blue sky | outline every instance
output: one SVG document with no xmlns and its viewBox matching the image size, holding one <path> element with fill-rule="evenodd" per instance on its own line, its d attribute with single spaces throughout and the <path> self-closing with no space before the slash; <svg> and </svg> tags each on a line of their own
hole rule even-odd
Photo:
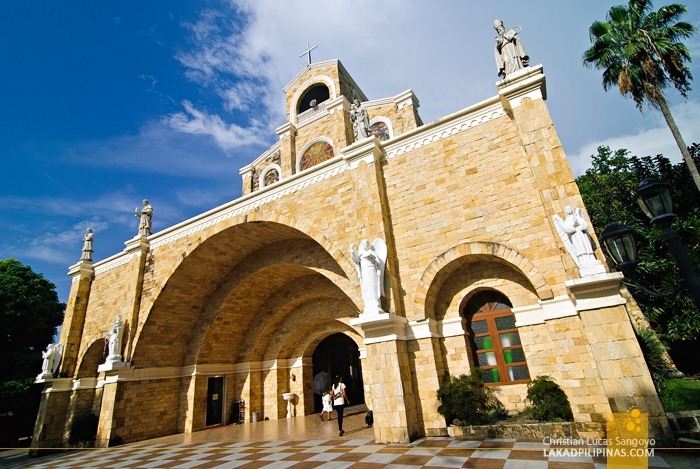
<svg viewBox="0 0 700 469">
<path fill-rule="evenodd" d="M 411 88 L 420 100 L 420 114 L 427 123 L 495 95 L 497 78 L 493 52 L 493 19 L 502 19 L 507 27 L 518 25 L 532 64 L 542 64 L 547 78 L 548 108 L 576 175 L 586 170 L 598 144 L 627 149 L 640 156 L 662 152 L 677 162 L 681 158 L 659 113 L 649 109 L 642 113 L 615 91 L 603 93 L 600 72 L 582 67 L 581 55 L 589 45 L 588 26 L 620 1 L 591 0 L 571 1 L 550 0 L 526 1 L 310 0 L 191 1 L 162 0 L 110 2 L 30 0 L 0 3 L 0 91 L 2 98 L 0 130 L 0 258 L 15 257 L 55 283 L 62 302 L 67 300 L 70 284 L 66 268 L 78 261 L 86 227 L 95 231 L 95 262 L 120 252 L 137 231 L 138 220 L 132 212 L 147 197 L 154 207 L 154 231 L 158 231 L 241 196 L 240 170 L 276 141 L 275 129 L 285 122 L 283 87 L 307 64 L 302 55 L 308 42 L 319 47 L 311 53 L 314 62 L 339 58 L 370 100 L 393 96 Z M 668 94 L 686 143 L 700 142 L 700 95 L 693 89 L 686 100 L 672 91 Z M 696 36 L 688 42 L 694 62 L 690 69 L 699 78 L 700 39 Z M 700 5 L 688 1 L 687 21 L 700 26 Z"/>
</svg>

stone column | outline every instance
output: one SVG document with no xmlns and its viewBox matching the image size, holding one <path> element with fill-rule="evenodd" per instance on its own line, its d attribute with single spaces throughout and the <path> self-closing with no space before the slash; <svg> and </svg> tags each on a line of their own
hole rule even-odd
<svg viewBox="0 0 700 469">
<path fill-rule="evenodd" d="M 138 236 L 124 243 L 126 244 L 125 252 L 133 256 L 137 259 L 135 268 L 137 269 L 136 281 L 131 292 L 131 297 L 125 307 L 124 327 L 123 354 L 123 360 L 127 363 L 131 361 L 135 339 L 139 325 L 139 315 L 143 288 L 144 274 L 146 266 L 146 261 L 150 245 L 147 236 Z"/>
<path fill-rule="evenodd" d="M 612 418 L 611 413 L 625 413 L 633 406 L 648 414 L 649 428 L 649 437 L 661 442 L 672 440 L 672 433 L 670 427 L 627 313 L 625 309 L 625 301 L 620 294 L 621 273 L 595 275 L 581 279 L 567 281 L 566 286 L 574 300 L 576 308 L 579 313 L 587 339 L 591 347 L 596 363 L 599 375 L 607 395 L 609 407 L 600 411 L 608 411 L 605 416 L 608 420 Z"/>
<path fill-rule="evenodd" d="M 76 372 L 78 356 L 94 273 L 93 261 L 82 260 L 76 264 L 70 267 L 68 273 L 72 278 L 72 283 L 60 336 L 58 344 L 64 345 L 60 364 L 55 375 L 56 379 L 41 380 L 44 384 L 44 390 L 36 422 L 31 448 L 61 447 L 67 442 L 63 439 L 68 432 L 66 426 L 71 397 L 71 379 Z"/>
<path fill-rule="evenodd" d="M 291 121 L 276 129 L 280 140 L 280 154 L 282 157 L 280 164 L 282 171 L 281 178 L 286 178 L 296 173 L 296 161 L 297 157 L 296 152 L 296 127 Z M 284 157 L 289 154 L 288 158 Z"/>
<path fill-rule="evenodd" d="M 375 138 L 368 138 L 347 147 L 343 152 L 344 159 L 351 166 L 365 171 L 366 177 L 358 179 L 356 190 L 359 204 L 357 215 L 364 223 L 363 232 L 358 234 L 360 238 L 382 237 L 386 242 L 388 249 L 387 264 L 385 274 L 389 281 L 386 285 L 387 295 L 382 302 L 382 308 L 390 313 L 361 314 L 359 318 L 351 321 L 351 325 L 361 327 L 365 336 L 364 343 L 367 357 L 363 366 L 363 378 L 371 384 L 369 394 L 374 416 L 375 441 L 379 443 L 408 442 L 419 437 L 420 433 L 416 404 L 417 398 L 414 388 L 405 331 L 407 324 L 398 271 L 398 261 L 392 227 L 390 210 L 382 168 L 380 163 L 383 153 L 380 142 Z"/>
</svg>

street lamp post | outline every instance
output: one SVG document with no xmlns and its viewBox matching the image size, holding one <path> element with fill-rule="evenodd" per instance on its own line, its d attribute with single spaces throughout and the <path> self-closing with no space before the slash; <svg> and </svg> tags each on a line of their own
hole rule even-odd
<svg viewBox="0 0 700 469">
<path fill-rule="evenodd" d="M 657 179 L 646 179 L 641 182 L 636 194 L 637 201 L 644 213 L 651 219 L 651 223 L 662 228 L 664 237 L 675 260 L 678 267 L 679 273 L 696 305 L 700 310 L 700 281 L 677 231 L 671 227 L 672 223 L 676 216 L 673 212 L 672 203 L 668 184 L 662 182 Z M 637 253 L 632 230 L 617 222 L 613 222 L 606 226 L 601 236 L 608 250 L 617 263 L 617 268 L 630 277 L 634 278 L 634 268 L 638 262 Z M 644 289 L 647 293 L 655 294 L 655 296 L 669 296 L 669 294 L 660 294 Z"/>
</svg>

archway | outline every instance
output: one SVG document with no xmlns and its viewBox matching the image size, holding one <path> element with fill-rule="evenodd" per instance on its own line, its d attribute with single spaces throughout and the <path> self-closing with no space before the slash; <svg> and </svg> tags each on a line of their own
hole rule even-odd
<svg viewBox="0 0 700 469">
<path fill-rule="evenodd" d="M 346 385 L 346 392 L 351 405 L 364 404 L 364 389 L 359 350 L 357 344 L 344 333 L 335 333 L 322 340 L 316 348 L 312 356 L 313 372 L 314 377 L 323 370 L 334 378 L 339 375 L 343 377 L 343 381 Z M 314 412 L 320 412 L 322 408 L 321 396 L 314 394 Z"/>
</svg>

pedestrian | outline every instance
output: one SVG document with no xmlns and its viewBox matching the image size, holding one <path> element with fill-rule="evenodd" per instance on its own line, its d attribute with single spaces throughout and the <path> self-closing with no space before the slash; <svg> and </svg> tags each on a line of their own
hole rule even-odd
<svg viewBox="0 0 700 469">
<path fill-rule="evenodd" d="M 328 421 L 332 420 L 331 419 L 331 413 L 333 410 L 332 399 L 332 395 L 333 391 L 331 386 L 323 395 L 322 398 L 323 405 L 323 409 L 320 416 L 321 421 L 323 421 L 323 414 L 326 413 L 328 414 Z"/>
<path fill-rule="evenodd" d="M 342 380 L 342 376 L 336 376 L 334 384 L 332 388 L 333 406 L 338 414 L 338 422 L 339 436 L 344 436 L 343 423 L 343 413 L 345 406 L 349 404 L 345 389 L 346 387 Z"/>
</svg>

